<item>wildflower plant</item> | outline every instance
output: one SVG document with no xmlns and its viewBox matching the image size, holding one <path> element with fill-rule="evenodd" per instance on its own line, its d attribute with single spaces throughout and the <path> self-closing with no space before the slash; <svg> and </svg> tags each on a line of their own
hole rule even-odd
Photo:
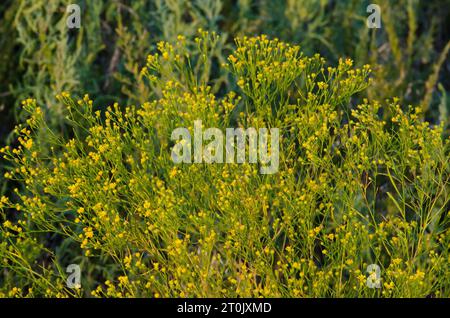
<svg viewBox="0 0 450 318">
<path fill-rule="evenodd" d="M 157 52 L 149 56 L 140 77 L 155 94 L 140 106 L 124 106 L 114 103 L 103 111 L 97 110 L 88 94 L 80 100 L 65 91 L 56 97 L 68 113 L 65 133 L 56 131 L 36 101 L 29 98 L 22 103 L 29 118 L 15 129 L 19 146 L 2 148 L 2 153 L 11 166 L 5 176 L 24 186 L 14 196 L 1 198 L 0 260 L 4 269 L 0 277 L 0 296 L 23 297 L 45 296 L 148 297 L 450 297 L 449 182 L 449 140 L 443 138 L 443 125 L 432 125 L 422 120 L 421 108 L 402 108 L 395 98 L 382 102 L 365 100 L 355 106 L 353 97 L 370 86 L 370 66 L 355 68 L 351 59 L 342 59 L 332 67 L 320 55 L 304 56 L 299 47 L 263 36 L 237 38 L 235 50 L 222 65 L 214 65 L 209 54 L 219 39 L 218 35 L 201 32 L 197 40 L 198 54 L 191 55 L 182 36 L 172 43 L 160 42 Z M 280 132 L 278 173 L 261 175 L 257 163 L 196 164 L 174 163 L 171 157 L 173 129 L 192 126 L 200 119 L 206 127 L 278 128 Z M 208 74 L 213 67 L 222 67 L 237 85 L 234 91 L 218 92 Z M 82 264 L 81 289 L 69 289 L 65 283 L 65 267 L 73 263 Z M 371 288 L 367 267 L 374 264 L 380 269 L 379 288 Z M 47 135 L 45 143 L 34 137 Z M 48 239 L 58 243 L 49 247 Z M 64 253 L 70 247 L 72 254 Z"/>
</svg>

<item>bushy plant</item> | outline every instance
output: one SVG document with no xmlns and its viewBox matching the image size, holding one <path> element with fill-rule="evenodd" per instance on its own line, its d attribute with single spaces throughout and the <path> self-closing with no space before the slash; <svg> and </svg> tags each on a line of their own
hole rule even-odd
<svg viewBox="0 0 450 318">
<path fill-rule="evenodd" d="M 27 121 L 16 128 L 19 146 L 2 148 L 5 158 L 14 166 L 5 176 L 24 186 L 15 196 L 1 198 L 2 218 L 0 237 L 0 258 L 3 270 L 0 279 L 1 296 L 32 297 L 36 296 L 181 297 L 450 297 L 449 184 L 449 140 L 443 137 L 443 125 L 433 125 L 423 120 L 420 107 L 403 109 L 395 98 L 385 102 L 364 100 L 356 105 L 353 97 L 370 86 L 370 67 L 354 68 L 352 59 L 341 59 L 333 68 L 320 55 L 304 56 L 298 46 L 262 36 L 237 38 L 235 50 L 220 67 L 238 87 L 216 94 L 209 73 L 213 64 L 211 54 L 219 40 L 216 35 L 203 32 L 194 40 L 199 50 L 193 55 L 183 35 L 173 42 L 160 42 L 156 53 L 150 55 L 137 80 L 153 93 L 141 106 L 120 106 L 117 102 L 100 112 L 88 95 L 79 100 L 65 91 L 56 97 L 69 116 L 64 120 L 68 130 L 62 134 L 49 125 L 47 115 L 33 98 L 25 100 L 22 107 L 29 115 Z M 279 173 L 264 175 L 259 173 L 258 164 L 174 164 L 171 158 L 171 132 L 178 127 L 191 127 L 199 118 L 206 127 L 271 127 L 281 129 Z M 69 289 L 65 284 L 65 267 L 70 263 L 82 264 L 82 289 Z M 380 267 L 381 288 L 369 288 L 367 267 L 372 264 Z M 36 135 L 47 136 L 46 140 L 36 139 Z"/>
<path fill-rule="evenodd" d="M 68 91 L 78 94 L 87 93 L 96 96 L 96 108 L 116 102 L 123 104 L 141 104 L 153 97 L 154 92 L 147 86 L 135 81 L 146 57 L 160 40 L 175 41 L 178 34 L 185 36 L 191 54 L 198 54 L 194 39 L 197 28 L 218 32 L 222 35 L 210 57 L 214 62 L 209 74 L 215 82 L 211 89 L 222 98 L 222 93 L 233 89 L 225 73 L 217 66 L 224 62 L 232 49 L 234 37 L 266 33 L 285 41 L 302 44 L 302 49 L 308 54 L 320 53 L 334 64 L 342 57 L 351 57 L 359 67 L 369 62 L 375 69 L 372 85 L 362 94 L 372 99 L 383 100 L 397 95 L 401 104 L 423 107 L 423 117 L 434 124 L 448 118 L 448 51 L 450 47 L 447 9 L 440 0 L 404 0 L 398 1 L 380 0 L 382 23 L 382 29 L 367 29 L 366 24 L 368 1 L 289 1 L 252 0 L 222 1 L 218 0 L 170 1 L 155 0 L 92 1 L 77 1 L 81 8 L 81 29 L 68 29 L 66 25 L 68 0 L 25 0 L 21 1 L 3 0 L 0 6 L 0 147 L 11 143 L 11 131 L 21 114 L 20 101 L 27 98 L 35 98 L 51 119 L 51 125 L 64 132 L 64 110 L 55 98 L 55 92 Z M 1 194 L 7 194 L 15 185 L 0 177 Z"/>
</svg>

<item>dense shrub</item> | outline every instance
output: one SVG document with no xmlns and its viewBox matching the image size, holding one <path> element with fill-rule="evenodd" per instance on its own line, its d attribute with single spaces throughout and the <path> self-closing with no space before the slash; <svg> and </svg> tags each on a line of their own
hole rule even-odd
<svg viewBox="0 0 450 318">
<path fill-rule="evenodd" d="M 66 296 L 233 297 L 237 296 L 296 297 L 450 296 L 449 185 L 449 140 L 443 137 L 443 124 L 435 125 L 424 121 L 421 107 L 401 108 L 397 98 L 381 102 L 365 99 L 355 105 L 355 97 L 371 86 L 370 67 L 354 68 L 352 59 L 340 59 L 336 66 L 328 65 L 320 55 L 304 56 L 299 47 L 263 36 L 237 38 L 236 48 L 223 64 L 211 57 L 221 37 L 201 31 L 192 43 L 180 35 L 176 41 L 158 43 L 158 51 L 148 56 L 146 65 L 137 76 L 137 83 L 152 93 L 140 106 L 121 106 L 116 102 L 101 112 L 87 94 L 80 100 L 65 92 L 57 96 L 58 105 L 67 112 L 63 133 L 51 125 L 46 113 L 35 99 L 26 99 L 22 105 L 28 116 L 26 122 L 17 127 L 18 146 L 1 149 L 13 167 L 5 175 L 22 186 L 13 196 L 1 198 L 2 222 L 0 237 L 0 258 L 4 269 L 0 278 L 0 293 L 4 296 Z M 281 132 L 279 173 L 260 175 L 257 164 L 174 164 L 171 159 L 171 132 L 178 127 L 192 128 L 196 119 L 201 119 L 205 127 L 278 127 Z M 82 264 L 82 288 L 74 291 L 65 286 L 65 267 L 72 263 Z M 372 263 L 381 268 L 381 288 L 368 288 L 366 268 Z M 211 75 L 214 68 L 232 84 L 224 89 L 219 76 Z M 193 42 L 198 49 L 194 54 L 190 46 Z"/>
</svg>

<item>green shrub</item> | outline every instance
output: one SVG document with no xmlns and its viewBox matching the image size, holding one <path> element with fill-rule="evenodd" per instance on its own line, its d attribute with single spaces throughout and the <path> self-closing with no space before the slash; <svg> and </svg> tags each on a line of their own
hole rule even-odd
<svg viewBox="0 0 450 318">
<path fill-rule="evenodd" d="M 236 39 L 236 49 L 220 67 L 239 88 L 219 94 L 212 88 L 209 73 L 214 64 L 211 55 L 221 38 L 203 31 L 194 42 L 199 50 L 193 55 L 184 36 L 171 43 L 160 42 L 157 53 L 150 55 L 141 73 L 152 96 L 141 105 L 121 107 L 116 103 L 101 111 L 96 109 L 88 96 L 78 100 L 67 93 L 58 94 L 59 105 L 70 115 L 65 119 L 66 133 L 61 134 L 49 124 L 44 112 L 35 99 L 26 99 L 22 105 L 30 117 L 16 128 L 19 146 L 1 149 L 7 159 L 14 167 L 5 175 L 22 185 L 24 190 L 9 198 L 2 197 L 2 229 L 0 233 L 0 257 L 4 270 L 0 276 L 1 296 L 16 296 L 207 297 L 405 297 L 450 297 L 449 184 L 449 140 L 443 138 L 443 125 L 432 125 L 424 121 L 419 107 L 402 110 L 396 98 L 383 103 L 365 100 L 355 107 L 351 97 L 370 86 L 370 66 L 354 69 L 352 59 L 340 60 L 335 67 L 329 66 L 321 56 L 305 57 L 298 47 L 262 36 Z M 260 175 L 257 164 L 174 164 L 171 159 L 171 132 L 178 127 L 191 127 L 198 118 L 208 127 L 275 127 L 281 131 L 279 173 Z M 82 264 L 82 288 L 74 291 L 65 286 L 65 267 L 71 263 Z M 381 268 L 381 288 L 368 288 L 366 270 L 371 263 Z"/>
</svg>

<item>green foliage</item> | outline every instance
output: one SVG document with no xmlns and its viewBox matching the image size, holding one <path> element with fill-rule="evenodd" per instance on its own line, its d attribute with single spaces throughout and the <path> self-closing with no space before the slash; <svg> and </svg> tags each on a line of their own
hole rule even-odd
<svg viewBox="0 0 450 318">
<path fill-rule="evenodd" d="M 69 114 L 65 123 L 68 134 L 61 136 L 50 124 L 36 100 L 28 99 L 22 103 L 30 118 L 16 129 L 19 146 L 1 149 L 14 168 L 6 176 L 25 186 L 16 198 L 2 197 L 3 219 L 0 250 L 3 268 L 2 288 L 3 296 L 217 297 L 450 297 L 449 260 L 450 142 L 442 137 L 443 126 L 432 126 L 422 119 L 420 106 L 402 111 L 397 98 L 382 104 L 363 100 L 357 107 L 349 103 L 352 96 L 369 87 L 370 66 L 354 69 L 352 59 L 340 60 L 336 67 L 328 66 L 324 58 L 303 56 L 299 47 L 262 36 L 236 39 L 236 48 L 223 66 L 241 89 L 226 92 L 224 97 L 216 96 L 207 79 L 211 66 L 208 57 L 220 41 L 216 35 L 203 32 L 194 41 L 199 49 L 197 54 L 188 54 L 190 45 L 182 35 L 173 43 L 161 42 L 156 53 L 149 55 L 142 74 L 155 94 L 140 106 L 121 107 L 116 103 L 103 112 L 95 109 L 88 95 L 78 101 L 65 92 L 56 97 Z M 195 119 L 201 119 L 206 127 L 277 127 L 281 129 L 280 171 L 272 175 L 259 174 L 257 164 L 174 164 L 171 159 L 171 131 L 178 126 L 191 128 Z M 80 290 L 70 290 L 64 284 L 65 275 L 60 269 L 76 261 L 89 268 Z M 368 288 L 366 271 L 370 263 L 381 267 L 381 289 Z M 63 243 L 48 246 L 49 237 Z M 44 143 L 35 137 L 42 134 L 49 136 Z M 73 254 L 63 255 L 69 245 Z M 15 215 L 6 219 L 7 211 Z"/>
<path fill-rule="evenodd" d="M 439 0 L 380 0 L 382 29 L 366 28 L 368 1 L 176 0 L 76 1 L 81 7 L 81 28 L 69 30 L 66 26 L 68 0 L 5 0 L 0 2 L 0 141 L 6 152 L 21 147 L 35 150 L 13 154 L 28 161 L 4 160 L 0 165 L 1 194 L 5 196 L 3 221 L 11 222 L 0 235 L 0 254 L 6 257 L 8 266 L 0 273 L 0 295 L 88 296 L 90 291 L 107 280 L 111 296 L 142 295 L 175 296 L 184 295 L 381 296 L 449 296 L 449 271 L 441 263 L 448 260 L 448 225 L 448 148 L 446 139 L 449 135 L 449 8 Z M 254 168 L 245 166 L 173 168 L 167 157 L 171 129 L 191 125 L 194 119 L 202 119 L 205 125 L 224 127 L 244 125 L 281 127 L 285 133 L 279 176 L 251 176 L 235 179 Z M 71 197 L 67 182 L 79 178 L 97 190 L 90 171 L 54 170 L 69 159 L 89 161 L 97 152 L 108 165 L 92 165 L 124 187 L 134 206 L 128 206 L 121 195 L 118 203 L 110 192 L 100 198 L 82 197 L 103 204 L 112 204 L 121 221 L 128 220 L 135 222 L 110 230 L 117 235 L 133 226 L 144 227 L 147 221 L 130 216 L 144 200 L 161 211 L 170 206 L 165 219 L 151 221 L 168 229 L 156 236 L 163 252 L 152 255 L 136 242 L 114 251 L 115 242 L 100 240 L 102 249 L 80 248 L 81 228 L 92 228 L 96 211 L 88 211 L 85 222 L 74 224 L 77 208 L 87 204 Z M 182 288 L 192 282 L 178 280 L 176 287 L 162 283 L 176 277 L 174 266 L 187 267 L 189 253 L 205 243 L 210 255 L 201 255 L 191 267 L 213 266 L 216 276 L 203 279 L 198 270 L 193 291 Z M 374 261 L 382 267 L 386 283 L 394 282 L 395 287 L 368 291 L 361 275 L 359 285 L 355 283 L 356 272 Z M 166 273 L 154 275 L 156 281 L 144 288 L 134 280 L 140 272 L 130 274 L 131 286 L 118 286 L 118 276 L 128 275 L 139 258 L 139 266 L 164 266 Z M 82 264 L 84 289 L 79 293 L 64 287 L 64 266 L 72 262 Z M 362 226 L 345 253 L 325 236 Z M 135 161 L 135 168 L 100 143 L 89 146 L 89 139 L 105 138 L 108 131 L 114 138 L 109 142 Z M 181 238 L 187 254 L 178 261 L 167 257 L 166 249 Z M 43 193 L 43 180 L 63 174 L 56 193 Z M 122 183 L 131 181 L 130 173 L 145 175 L 140 185 L 145 197 Z M 225 235 L 242 225 L 245 230 L 235 232 L 236 249 L 225 246 Z M 365 246 L 348 267 L 340 268 L 354 246 Z M 39 122 L 29 122 L 13 133 L 14 125 L 25 122 L 39 108 L 42 112 Z M 87 93 L 95 98 L 90 106 L 88 98 L 79 105 L 65 91 L 79 97 Z M 206 285 L 223 281 L 221 288 L 196 290 L 198 280 Z M 30 134 L 22 137 L 23 146 L 15 137 L 29 124 Z M 251 213 L 264 209 L 267 225 Z M 42 202 L 39 215 L 48 219 L 32 219 L 30 215 Z M 249 233 L 255 227 L 267 226 L 267 233 Z M 274 270 L 286 265 L 288 253 L 294 269 Z M 127 138 L 114 129 L 114 123 L 131 134 Z M 28 168 L 41 170 L 30 179 Z M 158 195 L 169 196 L 168 203 L 157 200 Z M 290 191 L 275 200 L 284 186 Z M 182 205 L 170 195 L 185 197 Z M 300 242 L 287 253 L 290 241 Z M 258 34 L 268 34 L 268 38 L 253 39 Z M 367 63 L 373 68 L 369 83 Z M 320 227 L 313 239 L 308 232 Z M 82 255 L 88 249 L 96 259 Z M 255 280 L 237 276 L 254 274 Z M 286 273 L 296 278 L 294 283 L 286 278 Z M 249 51 L 252 42 L 262 45 Z M 89 130 L 101 126 L 103 133 Z M 333 275 L 336 271 L 343 275 L 338 280 Z M 317 267 L 309 272 L 309 261 Z M 359 71 L 352 69 L 350 57 Z M 164 188 L 154 188 L 160 180 Z M 256 266 L 243 261 L 264 263 Z M 186 220 L 193 211 L 194 219 Z M 331 254 L 319 254 L 324 249 Z"/>
</svg>

